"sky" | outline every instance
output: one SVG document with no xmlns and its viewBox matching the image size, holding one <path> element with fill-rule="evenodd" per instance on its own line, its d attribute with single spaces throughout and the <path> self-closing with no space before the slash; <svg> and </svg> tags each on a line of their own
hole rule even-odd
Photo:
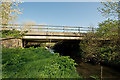
<svg viewBox="0 0 120 80">
<path fill-rule="evenodd" d="M 97 9 L 98 7 L 102 7 L 101 3 L 99 2 L 25 2 L 21 4 L 19 4 L 19 8 L 23 9 L 22 13 L 24 14 L 18 14 L 18 20 L 17 18 L 16 23 L 20 23 L 21 24 L 25 22 L 34 22 L 37 24 L 56 25 L 63 26 L 80 26 L 85 27 L 83 26 L 87 27 L 91 26 L 92 27 L 97 27 L 99 23 L 105 20 L 106 18 L 102 16 L 102 15 Z"/>
</svg>

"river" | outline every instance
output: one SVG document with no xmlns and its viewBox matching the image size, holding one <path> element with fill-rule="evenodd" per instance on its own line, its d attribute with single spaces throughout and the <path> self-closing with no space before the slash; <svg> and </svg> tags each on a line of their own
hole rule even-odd
<svg viewBox="0 0 120 80">
<path fill-rule="evenodd" d="M 116 79 L 116 80 L 120 79 L 120 72 L 115 70 L 116 69 L 111 68 L 107 66 L 97 64 L 97 65 L 89 63 L 79 63 L 77 67 L 76 65 L 76 69 L 80 76 L 81 75 L 87 78 L 89 78 L 91 76 L 98 76 L 100 79 L 100 77 L 105 78 L 112 79 Z M 102 74 L 101 72 L 102 70 Z"/>
</svg>

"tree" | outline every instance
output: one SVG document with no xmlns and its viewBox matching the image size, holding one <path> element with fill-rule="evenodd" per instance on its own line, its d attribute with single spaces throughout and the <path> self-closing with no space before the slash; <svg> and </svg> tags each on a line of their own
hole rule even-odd
<svg viewBox="0 0 120 80">
<path fill-rule="evenodd" d="M 84 40 L 80 43 L 80 46 L 83 52 L 82 55 L 83 58 L 85 58 L 85 60 L 89 61 L 91 60 L 97 62 L 95 63 L 104 62 L 113 62 L 120 61 L 120 57 L 118 45 L 118 38 L 117 27 L 118 21 L 111 20 L 107 20 L 99 24 L 99 27 L 96 33 L 87 33 L 85 37 L 84 36 Z"/>
<path fill-rule="evenodd" d="M 118 24 L 119 24 L 118 20 L 115 20 L 109 19 L 101 23 L 99 23 L 99 28 L 96 30 L 98 31 L 97 34 L 99 34 L 100 37 L 108 37 L 112 36 L 110 37 L 114 36 L 118 36 Z"/>
<path fill-rule="evenodd" d="M 1 12 L 0 10 L 1 22 L 1 24 L 7 24 L 15 20 L 18 14 L 22 14 L 20 9 L 18 7 L 19 2 L 16 2 L 13 0 L 8 1 L 8 0 L 7 1 L 4 0 L 0 1 L 1 2 L 0 7 Z M 21 1 L 21 3 L 22 3 L 22 2 Z M 4 26 L 5 28 L 5 25 Z"/>
<path fill-rule="evenodd" d="M 102 14 L 104 16 L 108 18 L 110 18 L 115 17 L 113 18 L 118 18 L 118 15 L 120 11 L 118 3 L 120 3 L 118 1 L 120 0 L 105 0 L 108 2 L 101 2 L 103 6 L 104 7 L 99 7 L 98 9 Z M 111 16 L 112 16 L 112 17 L 111 17 Z"/>
<path fill-rule="evenodd" d="M 99 23 L 99 28 L 98 28 L 96 33 L 94 34 L 87 34 L 87 36 L 86 36 L 84 41 L 80 44 L 83 51 L 83 57 L 88 58 L 93 60 L 103 62 L 101 61 L 108 62 L 117 62 L 119 61 L 120 63 L 120 56 L 119 52 L 120 46 L 119 47 L 120 43 L 118 34 L 119 28 L 119 21 L 117 20 L 112 20 L 114 19 L 110 16 L 114 16 L 114 18 L 118 18 L 119 17 L 115 15 L 118 14 L 119 11 L 118 6 L 118 2 L 110 2 L 110 0 L 107 2 L 102 2 L 103 6 L 104 6 L 103 8 L 99 8 L 99 10 L 103 15 L 104 16 L 105 16 L 109 19 L 101 23 Z M 101 41 L 102 40 L 96 40 L 98 39 L 100 38 L 105 39 Z M 110 40 L 106 40 L 107 38 Z M 94 39 L 94 40 L 91 39 L 95 38 Z M 110 19 L 111 18 L 113 19 Z"/>
<path fill-rule="evenodd" d="M 119 24 L 117 25 L 118 29 L 118 33 L 119 39 L 120 40 L 120 2 L 119 0 L 107 0 L 107 2 L 101 2 L 104 7 L 100 8 L 97 9 L 104 15 L 102 16 L 105 16 L 110 19 L 110 18 L 114 19 L 111 17 L 115 17 L 113 18 L 119 21 L 118 22 Z M 119 44 L 120 44 L 120 41 L 119 41 L 118 40 Z M 120 48 L 120 47 L 119 46 L 119 48 Z"/>
<path fill-rule="evenodd" d="M 117 25 L 117 30 L 116 30 L 118 34 L 118 41 L 117 39 L 118 47 L 118 51 L 120 48 L 120 1 L 118 0 L 109 0 L 105 3 L 106 2 L 102 2 L 102 3 L 104 7 L 98 9 L 104 16 L 108 16 L 106 17 L 110 19 L 110 18 L 114 19 L 110 16 L 113 16 L 115 20 L 114 21 L 113 23 L 117 21 L 117 24 L 113 24 L 115 25 L 110 27 L 115 28 Z M 111 32 L 110 28 L 109 31 L 110 32 Z"/>
</svg>

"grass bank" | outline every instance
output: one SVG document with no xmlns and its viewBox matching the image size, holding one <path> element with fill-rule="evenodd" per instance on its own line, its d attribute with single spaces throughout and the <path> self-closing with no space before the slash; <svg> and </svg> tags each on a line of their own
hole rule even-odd
<svg viewBox="0 0 120 80">
<path fill-rule="evenodd" d="M 53 54 L 41 47 L 36 48 L 30 47 L 31 48 L 27 48 L 21 49 L 23 48 L 11 49 L 5 49 L 5 47 L 2 51 L 2 70 L 3 70 L 2 74 L 2 78 L 82 78 L 77 74 L 76 70 L 74 60 L 69 58 L 68 56 L 64 56 L 60 57 L 58 53 Z"/>
</svg>

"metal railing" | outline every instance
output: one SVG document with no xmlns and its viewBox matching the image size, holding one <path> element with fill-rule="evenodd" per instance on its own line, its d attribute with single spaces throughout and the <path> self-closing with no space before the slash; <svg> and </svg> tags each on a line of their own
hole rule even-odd
<svg viewBox="0 0 120 80">
<path fill-rule="evenodd" d="M 95 32 L 96 32 L 96 28 L 92 27 L 84 27 L 70 26 L 61 26 L 47 25 L 30 25 L 16 24 L 2 24 L 2 25 L 1 29 L 14 30 L 14 29 L 17 30 L 21 31 L 36 32 L 65 32 L 80 33 Z"/>
</svg>

